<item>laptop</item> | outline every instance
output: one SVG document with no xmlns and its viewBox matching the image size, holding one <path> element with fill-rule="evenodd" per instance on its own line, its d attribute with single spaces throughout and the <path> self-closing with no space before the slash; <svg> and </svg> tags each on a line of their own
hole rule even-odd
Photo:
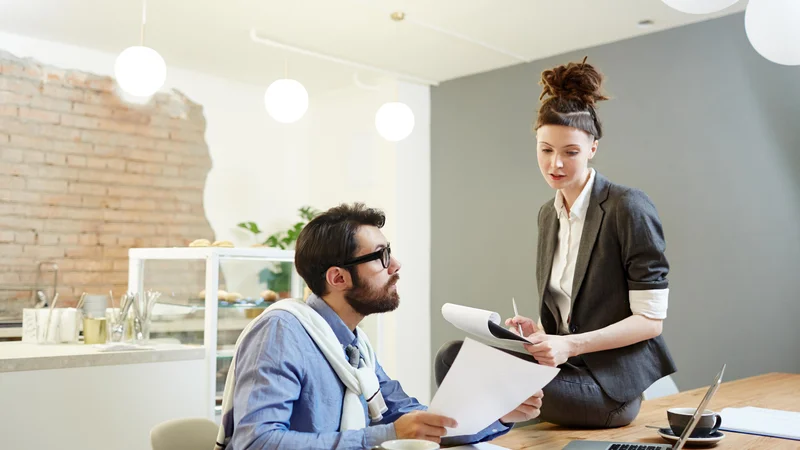
<svg viewBox="0 0 800 450">
<path fill-rule="evenodd" d="M 616 442 L 594 441 L 583 440 L 579 441 L 571 441 L 563 450 L 663 450 L 681 450 L 696 426 L 703 412 L 720 385 L 726 366 L 724 365 L 709 388 L 701 402 L 681 436 L 673 445 L 663 444 L 653 444 L 637 442 Z"/>
</svg>

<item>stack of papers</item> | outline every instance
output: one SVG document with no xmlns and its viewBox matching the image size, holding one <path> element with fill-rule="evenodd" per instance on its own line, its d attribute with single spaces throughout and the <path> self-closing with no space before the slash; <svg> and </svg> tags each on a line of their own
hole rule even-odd
<svg viewBox="0 0 800 450">
<path fill-rule="evenodd" d="M 524 354 L 529 354 L 523 345 L 529 343 L 526 339 L 508 330 L 501 325 L 499 313 L 455 304 L 445 303 L 441 310 L 443 316 L 446 320 L 457 328 L 468 333 L 489 345 Z"/>
<path fill-rule="evenodd" d="M 775 437 L 789 439 L 800 440 L 800 412 L 796 412 L 749 407 L 741 408 L 725 408 L 719 413 L 722 417 L 722 425 L 720 429 L 728 431 L 745 433 Z"/>
<path fill-rule="evenodd" d="M 449 447 L 448 450 L 510 450 L 505 447 L 501 447 L 493 444 L 487 443 L 478 443 L 476 444 L 459 446 L 455 447 Z"/>
</svg>

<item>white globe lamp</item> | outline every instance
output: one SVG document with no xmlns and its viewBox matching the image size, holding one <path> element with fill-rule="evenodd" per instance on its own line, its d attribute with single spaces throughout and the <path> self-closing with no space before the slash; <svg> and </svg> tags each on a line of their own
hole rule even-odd
<svg viewBox="0 0 800 450">
<path fill-rule="evenodd" d="M 747 6 L 745 14 L 745 30 L 750 43 L 757 52 L 769 61 L 782 65 L 793 66 L 800 65 L 800 0 L 750 0 Z"/>
<path fill-rule="evenodd" d="M 292 79 L 279 79 L 270 84 L 265 93 L 264 100 L 266 109 L 268 113 L 272 118 L 281 123 L 292 123 L 302 118 L 308 108 L 309 102 L 308 93 L 301 83 Z"/>
<path fill-rule="evenodd" d="M 375 116 L 375 125 L 378 132 L 385 140 L 392 142 L 398 142 L 408 137 L 412 132 L 415 124 L 415 120 L 413 112 L 409 106 L 400 102 L 389 102 L 381 106 L 378 110 Z"/>
<path fill-rule="evenodd" d="M 166 79 L 166 63 L 159 53 L 151 48 L 143 46 L 133 46 L 127 48 L 118 55 L 115 62 L 114 71 L 117 83 L 124 92 L 135 97 L 149 97 L 156 93 L 163 85 Z"/>
<path fill-rule="evenodd" d="M 691 14 L 707 14 L 720 11 L 736 3 L 739 0 L 661 0 L 667 5 L 681 12 Z"/>
</svg>

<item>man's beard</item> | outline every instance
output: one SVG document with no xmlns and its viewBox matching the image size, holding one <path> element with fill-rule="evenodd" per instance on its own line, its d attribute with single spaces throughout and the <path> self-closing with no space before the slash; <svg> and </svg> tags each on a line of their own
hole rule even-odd
<svg viewBox="0 0 800 450">
<path fill-rule="evenodd" d="M 397 291 L 391 291 L 392 286 L 396 284 L 399 279 L 399 274 L 394 274 L 386 284 L 381 288 L 376 288 L 363 284 L 354 271 L 352 273 L 353 287 L 343 295 L 345 299 L 355 312 L 363 316 L 367 316 L 371 314 L 389 312 L 395 310 L 399 305 L 399 295 Z"/>
</svg>

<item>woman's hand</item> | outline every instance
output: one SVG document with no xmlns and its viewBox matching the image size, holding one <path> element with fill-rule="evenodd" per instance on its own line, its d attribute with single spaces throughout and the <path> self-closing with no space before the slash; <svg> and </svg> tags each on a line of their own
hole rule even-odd
<svg viewBox="0 0 800 450">
<path fill-rule="evenodd" d="M 535 418 L 540 415 L 540 409 L 542 405 L 543 391 L 540 390 L 527 399 L 514 410 L 504 416 L 500 420 L 500 422 L 507 426 L 512 425 L 515 423 L 527 421 Z"/>
<path fill-rule="evenodd" d="M 529 318 L 521 316 L 516 316 L 506 320 L 505 324 L 511 332 L 519 335 L 518 325 L 522 325 L 523 337 L 531 335 L 540 331 L 539 327 L 537 326 L 536 322 Z"/>
<path fill-rule="evenodd" d="M 555 367 L 565 363 L 571 355 L 573 357 L 573 347 L 572 342 L 569 337 L 557 335 L 548 335 L 543 332 L 539 332 L 527 337 L 531 344 L 524 344 L 527 351 L 542 365 Z"/>
</svg>

